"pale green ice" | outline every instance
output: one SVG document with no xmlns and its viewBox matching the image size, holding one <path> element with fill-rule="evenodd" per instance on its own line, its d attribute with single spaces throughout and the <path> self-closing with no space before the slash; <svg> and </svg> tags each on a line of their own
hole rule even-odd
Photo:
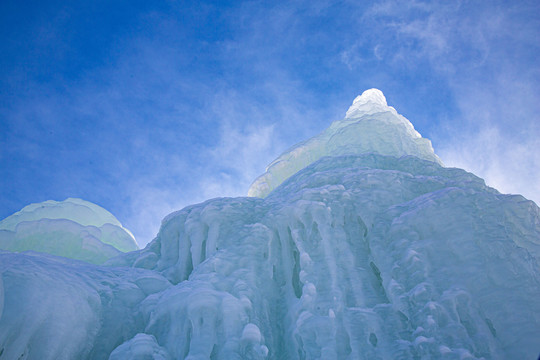
<svg viewBox="0 0 540 360">
<path fill-rule="evenodd" d="M 125 228 L 121 224 L 110 212 L 95 204 L 84 200 L 73 198 L 69 198 L 63 201 L 47 201 L 28 205 L 14 214 L 0 221 L 0 250 L 5 250 L 18 252 L 30 250 L 77 259 L 99 264 L 126 251 L 138 250 L 138 246 L 131 232 Z"/>
</svg>

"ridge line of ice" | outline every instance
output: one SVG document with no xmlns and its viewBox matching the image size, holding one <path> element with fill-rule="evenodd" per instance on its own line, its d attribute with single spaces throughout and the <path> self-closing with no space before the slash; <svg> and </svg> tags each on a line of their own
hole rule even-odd
<svg viewBox="0 0 540 360">
<path fill-rule="evenodd" d="M 255 180 L 248 191 L 248 196 L 265 197 L 285 180 L 300 170 L 324 156 L 355 155 L 370 153 L 400 157 L 409 155 L 442 164 L 440 160 L 435 154 L 429 140 L 421 136 L 414 128 L 411 122 L 401 115 L 393 107 L 388 106 L 385 96 L 380 90 L 372 88 L 363 92 L 360 96 L 356 97 L 347 112 L 345 118 L 333 122 L 328 128 L 318 135 L 297 144 L 282 154 L 268 165 L 266 172 Z"/>
</svg>

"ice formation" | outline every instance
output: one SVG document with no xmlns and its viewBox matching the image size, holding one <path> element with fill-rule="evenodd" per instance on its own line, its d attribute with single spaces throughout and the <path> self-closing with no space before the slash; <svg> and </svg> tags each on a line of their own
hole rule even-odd
<svg viewBox="0 0 540 360">
<path fill-rule="evenodd" d="M 344 119 L 333 122 L 331 126 L 318 135 L 294 146 L 281 155 L 268 166 L 265 173 L 256 179 L 248 191 L 248 196 L 265 197 L 275 188 L 292 175 L 312 163 L 325 156 L 356 155 L 372 153 L 399 157 L 409 155 L 443 164 L 435 154 L 429 140 L 421 137 L 410 122 L 404 117 L 398 114 L 394 108 L 387 105 L 386 98 L 379 89 L 368 89 L 359 96 L 355 98 Z"/>
<path fill-rule="evenodd" d="M 123 227 L 119 221 L 109 212 L 96 204 L 81 199 L 69 198 L 61 202 L 51 200 L 26 206 L 18 212 L 0 221 L 0 249 L 18 252 L 32 250 L 97 263 L 102 263 L 108 259 L 118 255 L 122 252 L 137 250 L 138 246 L 131 232 Z"/>
<path fill-rule="evenodd" d="M 185 208 L 166 217 L 156 238 L 144 249 L 119 255 L 102 266 L 36 253 L 0 253 L 0 359 L 281 359 L 533 359 L 538 356 L 540 327 L 540 267 L 540 208 L 520 195 L 504 195 L 486 186 L 483 180 L 463 170 L 443 167 L 425 144 L 408 154 L 401 147 L 392 155 L 370 150 L 345 154 L 324 153 L 312 161 L 290 162 L 292 169 L 300 163 L 308 165 L 287 178 L 265 197 L 219 198 Z M 386 107 L 382 93 L 372 90 L 353 104 L 351 115 L 383 121 L 384 133 L 364 134 L 365 138 L 390 135 L 386 125 L 391 123 L 388 112 L 364 113 L 365 105 Z M 411 127 L 402 126 L 399 135 L 420 139 Z M 352 149 L 359 149 L 358 135 L 341 135 L 342 141 L 353 140 Z M 371 145 L 376 147 L 385 142 L 379 139 Z"/>
</svg>

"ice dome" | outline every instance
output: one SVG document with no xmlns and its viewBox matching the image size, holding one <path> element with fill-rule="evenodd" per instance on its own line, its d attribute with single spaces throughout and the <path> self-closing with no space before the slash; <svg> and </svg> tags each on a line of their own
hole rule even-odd
<svg viewBox="0 0 540 360">
<path fill-rule="evenodd" d="M 32 250 L 96 263 L 100 263 L 122 252 L 137 250 L 138 246 L 131 232 L 122 226 L 120 222 L 109 212 L 96 204 L 81 199 L 69 198 L 63 201 L 47 201 L 28 205 L 0 222 L 0 249 L 18 252 Z"/>
<path fill-rule="evenodd" d="M 359 96 L 355 98 L 344 119 L 332 122 L 331 126 L 318 135 L 292 147 L 277 158 L 268 166 L 265 173 L 257 178 L 251 186 L 247 196 L 264 197 L 289 177 L 310 164 L 325 156 L 356 155 L 371 153 L 400 157 L 409 155 L 442 164 L 440 160 L 435 154 L 429 140 L 421 137 L 410 122 L 393 108 L 387 105 L 386 98 L 379 89 L 370 89 L 365 91 Z"/>
<path fill-rule="evenodd" d="M 100 227 L 105 224 L 109 224 L 122 227 L 121 223 L 108 211 L 101 207 L 91 202 L 76 198 L 68 198 L 63 201 L 48 200 L 40 203 L 29 204 L 19 211 L 0 221 L 0 229 L 9 230 L 15 230 L 17 224 L 26 221 L 33 221 L 46 218 L 49 219 L 67 219 L 85 226 L 93 226 Z"/>
</svg>

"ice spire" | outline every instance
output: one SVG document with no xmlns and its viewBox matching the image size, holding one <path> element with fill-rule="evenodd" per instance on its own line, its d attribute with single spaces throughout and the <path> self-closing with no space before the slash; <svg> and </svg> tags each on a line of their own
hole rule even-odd
<svg viewBox="0 0 540 360">
<path fill-rule="evenodd" d="M 345 118 L 354 118 L 370 113 L 385 111 L 389 108 L 385 97 L 383 93 L 377 89 L 373 88 L 363 92 L 362 94 L 356 97 L 347 112 Z"/>
<path fill-rule="evenodd" d="M 254 181 L 248 192 L 248 196 L 265 197 L 285 180 L 303 168 L 325 156 L 355 155 L 369 153 L 375 153 L 398 157 L 409 155 L 441 164 L 440 160 L 435 154 L 429 140 L 421 137 L 410 122 L 392 107 L 388 106 L 384 94 L 379 90 L 374 88 L 365 91 L 355 98 L 344 119 L 333 122 L 331 126 L 318 135 L 294 146 L 271 163 L 267 168 L 266 172 Z"/>
<path fill-rule="evenodd" d="M 358 96 L 354 99 L 353 103 L 348 112 L 355 109 L 367 104 L 370 103 L 378 104 L 383 106 L 387 106 L 387 102 L 383 92 L 377 89 L 373 88 L 363 92 L 362 94 Z"/>
</svg>

